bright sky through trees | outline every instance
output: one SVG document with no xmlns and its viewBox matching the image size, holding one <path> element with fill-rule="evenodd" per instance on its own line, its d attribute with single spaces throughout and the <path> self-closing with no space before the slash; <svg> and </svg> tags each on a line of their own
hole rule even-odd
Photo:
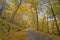
<svg viewBox="0 0 60 40">
<path fill-rule="evenodd" d="M 6 20 L 4 22 L 6 21 L 7 22 L 7 25 L 2 22 L 2 23 L 0 23 L 1 29 L 5 29 L 5 26 L 7 29 L 8 30 L 8 34 L 10 32 L 10 30 L 15 30 L 15 29 L 17 30 L 20 31 L 20 29 L 22 30 L 22 29 L 33 29 L 33 30 L 41 31 L 47 33 L 55 34 L 55 35 L 60 36 L 60 0 L 0 0 L 0 18 L 1 20 Z M 11 27 L 10 26 L 13 24 L 13 26 Z M 15 26 L 17 26 L 16 28 Z M 9 25 L 9 28 L 8 25 Z M 16 25 L 14 26 L 14 25 Z M 11 24 L 10 23 L 11 23 Z M 3 26 L 4 25 L 4 26 Z M 7 27 L 8 27 L 8 28 Z M 18 30 L 19 29 L 19 30 Z"/>
</svg>

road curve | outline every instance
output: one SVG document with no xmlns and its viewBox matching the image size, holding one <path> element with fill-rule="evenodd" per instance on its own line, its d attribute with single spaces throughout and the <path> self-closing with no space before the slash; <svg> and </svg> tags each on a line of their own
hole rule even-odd
<svg viewBox="0 0 60 40">
<path fill-rule="evenodd" d="M 27 32 L 29 40 L 54 40 L 41 34 L 36 33 L 36 32 L 31 30 L 27 30 Z"/>
</svg>

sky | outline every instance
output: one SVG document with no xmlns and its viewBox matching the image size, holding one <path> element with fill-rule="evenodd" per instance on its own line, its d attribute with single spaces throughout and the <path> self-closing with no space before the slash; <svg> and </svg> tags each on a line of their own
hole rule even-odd
<svg viewBox="0 0 60 40">
<path fill-rule="evenodd" d="M 41 17 L 42 17 L 43 14 L 46 13 L 46 5 L 47 5 L 45 1 L 46 0 L 43 0 L 40 6 L 41 8 L 41 9 L 38 16 Z M 14 4 L 8 0 L 3 0 L 7 2 L 6 3 L 10 4 Z M 20 2 L 20 0 L 17 1 Z M 1 9 L 1 4 L 0 7 Z"/>
</svg>

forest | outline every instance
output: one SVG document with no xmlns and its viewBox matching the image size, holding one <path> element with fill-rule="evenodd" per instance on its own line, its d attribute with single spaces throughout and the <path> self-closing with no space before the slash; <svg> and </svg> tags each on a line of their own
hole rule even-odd
<svg viewBox="0 0 60 40">
<path fill-rule="evenodd" d="M 52 34 L 56 36 L 60 37 L 60 0 L 0 0 L 0 40 L 24 40 L 23 38 L 27 39 L 26 40 L 28 39 L 24 37 L 26 37 L 27 33 L 26 34 L 25 30 L 28 30 L 28 32 L 31 30 L 37 31 L 45 33 Z M 19 37 L 21 38 L 23 39 L 19 39 Z M 26 35 L 23 34 L 24 32 L 25 34 Z M 21 36 L 22 37 L 19 36 L 20 34 Z M 17 38 L 16 35 L 18 36 Z M 16 39 L 14 38 L 16 37 Z"/>
</svg>

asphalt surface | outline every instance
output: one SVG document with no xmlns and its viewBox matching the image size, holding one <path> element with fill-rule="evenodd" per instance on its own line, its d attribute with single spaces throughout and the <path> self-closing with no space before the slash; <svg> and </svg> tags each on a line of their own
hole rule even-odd
<svg viewBox="0 0 60 40">
<path fill-rule="evenodd" d="M 36 32 L 31 30 L 27 30 L 27 32 L 29 40 L 54 40 L 41 34 L 36 33 Z"/>
</svg>

